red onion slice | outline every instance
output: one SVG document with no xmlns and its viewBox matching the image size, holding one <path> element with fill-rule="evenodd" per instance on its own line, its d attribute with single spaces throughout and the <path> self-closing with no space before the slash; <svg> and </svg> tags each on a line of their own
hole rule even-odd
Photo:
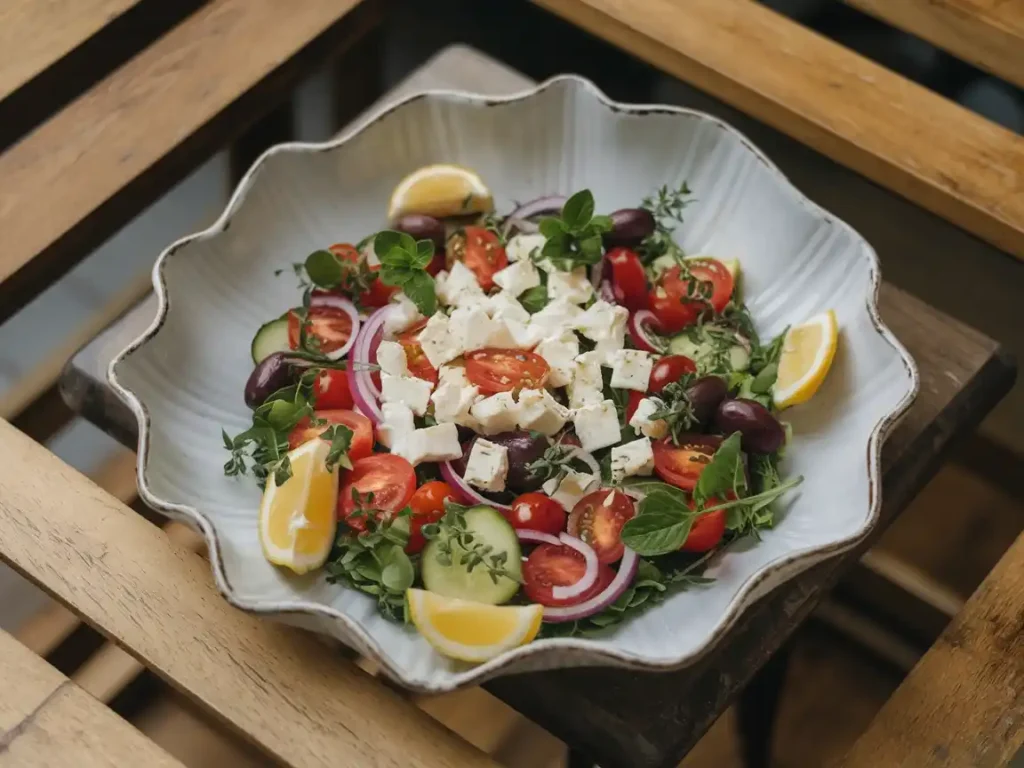
<svg viewBox="0 0 1024 768">
<path fill-rule="evenodd" d="M 569 459 L 576 459 L 587 465 L 587 466 L 595 476 L 599 478 L 601 474 L 599 463 L 591 454 L 582 450 L 582 448 L 576 448 L 567 455 Z"/>
<path fill-rule="evenodd" d="M 561 546 L 560 540 L 553 535 L 532 529 L 515 529 L 520 540 L 530 543 L 541 544 L 549 544 L 553 546 Z"/>
<path fill-rule="evenodd" d="M 383 416 L 379 403 L 381 393 L 372 380 L 371 371 L 367 368 L 372 364 L 383 333 L 383 324 L 393 307 L 387 306 L 374 312 L 363 324 L 358 337 L 352 347 L 352 351 L 347 368 L 347 375 L 349 386 L 356 408 L 376 425 L 382 420 Z"/>
<path fill-rule="evenodd" d="M 604 610 L 618 599 L 633 581 L 638 567 L 639 560 L 635 552 L 630 549 L 626 548 L 617 573 L 615 577 L 605 590 L 592 598 L 576 605 L 563 607 L 545 607 L 543 611 L 543 620 L 550 623 L 556 623 L 580 620 Z"/>
<path fill-rule="evenodd" d="M 450 485 L 461 503 L 466 504 L 489 506 L 503 513 L 511 513 L 511 507 L 499 503 L 487 498 L 474 489 L 455 471 L 450 462 L 447 461 L 439 464 L 441 473 L 446 482 Z"/>
<path fill-rule="evenodd" d="M 537 224 L 528 220 L 531 217 L 543 214 L 556 213 L 560 212 L 567 198 L 561 195 L 547 195 L 522 204 L 518 207 L 507 217 L 503 226 L 502 235 L 507 238 L 513 228 L 520 232 L 527 234 L 536 233 L 539 229 Z"/>
<path fill-rule="evenodd" d="M 600 291 L 602 286 L 605 262 L 604 257 L 590 269 L 590 280 L 595 291 Z"/>
<path fill-rule="evenodd" d="M 628 330 L 632 341 L 635 347 L 643 351 L 662 355 L 667 349 L 666 345 L 660 340 L 651 335 L 648 331 L 647 326 L 660 327 L 660 323 L 654 313 L 648 310 L 640 310 L 630 315 L 628 322 Z"/>
<path fill-rule="evenodd" d="M 574 584 L 567 586 L 556 585 L 552 587 L 552 596 L 557 600 L 565 600 L 579 596 L 592 588 L 598 577 L 598 571 L 599 565 L 596 553 L 590 546 L 580 539 L 563 532 L 559 536 L 560 543 L 580 553 L 585 558 L 586 568 L 584 575 Z"/>
<path fill-rule="evenodd" d="M 310 296 L 310 309 L 327 308 L 344 311 L 350 317 L 352 324 L 351 334 L 345 344 L 336 350 L 326 353 L 326 357 L 331 360 L 340 360 L 352 349 L 360 331 L 360 320 L 358 311 L 352 302 L 346 297 L 330 293 L 317 293 Z"/>
</svg>

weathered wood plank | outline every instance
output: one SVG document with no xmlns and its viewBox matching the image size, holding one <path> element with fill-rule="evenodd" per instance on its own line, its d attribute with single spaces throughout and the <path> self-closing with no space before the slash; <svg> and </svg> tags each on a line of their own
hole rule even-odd
<svg viewBox="0 0 1024 768">
<path fill-rule="evenodd" d="M 661 69 L 708 92 L 1020 258 L 1024 258 L 1024 139 L 750 0 L 646 0 L 643 4 L 624 0 L 535 0 L 538 4 Z"/>
<path fill-rule="evenodd" d="M 3 683 L 0 699 L 0 768 L 42 768 L 46 766 L 75 766 L 79 768 L 120 768 L 127 765 L 143 765 L 149 768 L 173 768 L 182 765 L 109 709 L 66 678 L 58 671 L 5 633 L 0 630 L 0 679 Z"/>
<path fill-rule="evenodd" d="M 936 642 L 879 712 L 868 729 L 840 764 L 849 768 L 913 765 L 918 768 L 967 765 L 977 768 L 995 768 L 1006 765 L 1024 744 L 1024 537 L 1023 533 Z"/>
<path fill-rule="evenodd" d="M 285 766 L 322 766 L 343 759 L 348 765 L 459 766 L 493 765 L 486 756 L 451 734 L 389 688 L 370 677 L 312 635 L 234 609 L 215 591 L 207 563 L 194 553 L 171 542 L 156 528 L 5 422 L 0 422 L 0 558 L 70 607 L 211 714 L 235 728 Z"/>
</svg>

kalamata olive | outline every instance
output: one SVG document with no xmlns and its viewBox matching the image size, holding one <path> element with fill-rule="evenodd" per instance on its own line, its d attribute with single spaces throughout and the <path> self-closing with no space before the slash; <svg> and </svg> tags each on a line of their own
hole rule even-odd
<svg viewBox="0 0 1024 768">
<path fill-rule="evenodd" d="M 715 415 L 715 427 L 724 434 L 730 434 L 737 431 L 741 433 L 741 443 L 743 450 L 755 453 L 772 453 L 782 446 L 785 436 L 784 429 L 775 417 L 761 404 L 750 399 L 739 398 L 725 400 L 719 405 Z"/>
<path fill-rule="evenodd" d="M 478 439 L 484 439 L 507 448 L 509 469 L 506 481 L 506 490 L 516 494 L 537 490 L 542 485 L 543 479 L 533 477 L 528 467 L 530 463 L 542 457 L 549 445 L 548 440 L 542 435 L 532 436 L 529 431 L 521 430 L 480 437 L 476 437 L 464 448 L 464 460 L 468 459 L 473 443 Z M 457 472 L 460 468 L 453 462 Z"/>
<path fill-rule="evenodd" d="M 247 381 L 244 390 L 244 400 L 247 406 L 254 409 L 261 405 L 270 394 L 294 383 L 297 375 L 286 353 L 282 352 L 275 352 L 264 359 L 254 368 Z"/>
<path fill-rule="evenodd" d="M 432 241 L 436 248 L 443 248 L 445 244 L 445 228 L 441 221 L 431 216 L 419 214 L 407 214 L 396 220 L 393 225 L 395 230 L 409 234 L 417 240 L 427 239 Z"/>
<path fill-rule="evenodd" d="M 644 208 L 624 208 L 611 213 L 612 229 L 603 236 L 605 240 L 609 245 L 635 246 L 654 232 L 655 222 L 652 214 Z"/>
<path fill-rule="evenodd" d="M 711 375 L 699 378 L 692 382 L 686 390 L 686 394 L 691 404 L 693 412 L 700 425 L 707 426 L 714 416 L 719 405 L 725 398 L 727 394 L 727 386 L 724 380 L 718 376 Z"/>
</svg>

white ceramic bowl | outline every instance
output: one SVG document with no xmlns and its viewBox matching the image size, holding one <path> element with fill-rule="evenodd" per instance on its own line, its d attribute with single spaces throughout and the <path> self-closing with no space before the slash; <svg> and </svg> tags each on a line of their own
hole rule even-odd
<svg viewBox="0 0 1024 768">
<path fill-rule="evenodd" d="M 733 128 L 706 114 L 665 106 L 615 104 L 584 79 L 563 75 L 521 94 L 497 98 L 454 92 L 421 93 L 383 111 L 340 139 L 324 144 L 287 144 L 269 150 L 245 177 L 217 223 L 166 248 L 153 267 L 159 314 L 145 334 L 111 362 L 109 381 L 139 419 L 139 492 L 148 504 L 203 531 L 217 587 L 234 606 L 334 636 L 381 664 L 388 675 L 411 689 L 439 692 L 507 673 L 566 666 L 609 665 L 647 669 L 674 669 L 694 661 L 726 631 L 746 605 L 803 569 L 852 546 L 875 525 L 880 504 L 879 449 L 884 436 L 918 392 L 918 376 L 912 359 L 879 319 L 875 302 L 880 279 L 876 254 L 855 231 L 801 195 L 768 159 Z M 473 167 L 491 185 L 499 212 L 540 194 L 592 189 L 600 211 L 635 205 L 659 186 L 688 180 L 696 198 L 677 234 L 687 252 L 741 260 L 748 303 L 759 329 L 768 337 L 823 310 L 834 308 L 842 330 L 838 354 L 826 383 L 810 402 L 785 413 L 795 433 L 784 471 L 806 477 L 789 499 L 779 524 L 760 541 L 735 545 L 712 566 L 713 585 L 678 594 L 602 639 L 544 639 L 475 667 L 443 659 L 414 631 L 385 621 L 365 595 L 326 583 L 321 576 L 294 578 L 265 562 L 257 538 L 258 489 L 251 480 L 224 477 L 221 431 L 240 432 L 250 419 L 241 391 L 252 366 L 248 346 L 257 326 L 294 304 L 299 293 L 289 271 L 277 277 L 274 271 L 331 242 L 356 240 L 386 226 L 386 202 L 398 179 L 421 165 L 444 161 Z"/>
</svg>

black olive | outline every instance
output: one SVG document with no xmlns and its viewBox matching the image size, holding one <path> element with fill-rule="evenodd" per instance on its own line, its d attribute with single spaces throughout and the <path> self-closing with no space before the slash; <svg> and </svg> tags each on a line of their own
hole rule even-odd
<svg viewBox="0 0 1024 768">
<path fill-rule="evenodd" d="M 715 428 L 726 435 L 739 431 L 741 434 L 743 450 L 754 453 L 771 453 L 777 451 L 783 444 L 785 437 L 784 429 L 777 419 L 761 404 L 752 400 L 740 398 L 725 400 L 719 405 L 715 415 Z"/>
</svg>

